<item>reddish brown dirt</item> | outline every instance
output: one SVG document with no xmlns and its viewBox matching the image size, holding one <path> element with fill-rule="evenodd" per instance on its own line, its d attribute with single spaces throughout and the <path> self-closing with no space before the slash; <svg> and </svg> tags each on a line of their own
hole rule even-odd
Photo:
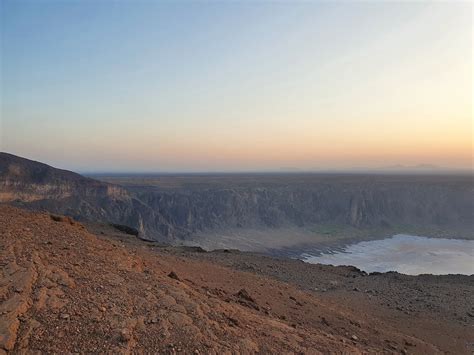
<svg viewBox="0 0 474 355">
<path fill-rule="evenodd" d="M 33 213 L 6 206 L 0 206 L 0 352 L 25 353 L 35 352 L 62 353 L 108 352 L 113 353 L 193 353 L 197 354 L 266 353 L 394 353 L 399 352 L 434 353 L 440 350 L 432 342 L 405 334 L 399 324 L 393 325 L 372 315 L 365 309 L 358 310 L 351 301 L 338 303 L 301 290 L 292 285 L 272 278 L 236 270 L 207 261 L 196 260 L 152 251 L 143 243 L 128 243 L 109 237 L 98 237 L 90 233 L 81 225 L 67 218 L 53 218 L 48 214 Z"/>
</svg>

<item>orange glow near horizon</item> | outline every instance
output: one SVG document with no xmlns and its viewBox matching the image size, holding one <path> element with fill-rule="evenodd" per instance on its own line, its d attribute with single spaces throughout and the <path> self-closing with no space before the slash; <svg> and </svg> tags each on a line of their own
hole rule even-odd
<svg viewBox="0 0 474 355">
<path fill-rule="evenodd" d="M 448 169 L 473 169 L 473 68 L 472 3 L 344 2 L 236 4 L 200 3 L 197 17 L 186 2 L 175 6 L 165 3 L 117 3 L 112 10 L 107 3 L 79 3 L 78 7 L 96 15 L 83 22 L 64 4 L 42 10 L 47 16 L 39 16 L 34 0 L 19 4 L 9 3 L 2 18 L 5 30 L 4 39 L 0 149 L 71 170 L 90 171 L 242 171 L 248 170 L 381 168 L 398 165 L 410 166 L 432 165 Z M 123 16 L 132 11 L 136 16 Z"/>
</svg>

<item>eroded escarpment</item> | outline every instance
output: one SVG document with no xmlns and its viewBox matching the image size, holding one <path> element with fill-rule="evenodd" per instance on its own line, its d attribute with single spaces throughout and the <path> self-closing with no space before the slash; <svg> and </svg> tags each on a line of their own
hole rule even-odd
<svg viewBox="0 0 474 355">
<path fill-rule="evenodd" d="M 319 224 L 328 224 L 358 228 L 411 226 L 439 228 L 469 234 L 472 226 L 474 205 L 472 181 L 465 179 L 450 185 L 449 178 L 430 181 L 418 181 L 405 177 L 392 181 L 387 181 L 382 177 L 365 177 L 355 176 L 341 180 L 310 176 L 302 183 L 296 181 L 290 176 L 281 184 L 268 184 L 262 177 L 257 186 L 242 186 L 231 182 L 226 186 L 212 186 L 206 189 L 193 188 L 156 191 L 151 187 L 147 188 L 128 186 L 131 191 L 135 191 L 139 198 L 154 210 L 159 210 L 165 219 L 176 228 L 194 233 L 201 231 L 231 228 L 260 228 L 309 227 Z"/>
<path fill-rule="evenodd" d="M 150 244 L 128 244 L 119 239 L 99 238 L 89 233 L 79 224 L 66 219 L 52 219 L 49 214 L 37 214 L 5 206 L 0 206 L 0 234 L 1 260 L 4 265 L 1 276 L 0 348 L 4 351 L 21 352 L 110 352 L 119 353 L 136 352 L 239 353 L 326 352 L 391 352 L 404 350 L 408 345 L 420 352 L 435 352 L 439 349 L 428 340 L 414 337 L 391 325 L 345 306 L 323 301 L 313 295 L 285 283 L 206 262 L 157 253 L 148 249 Z"/>
<path fill-rule="evenodd" d="M 150 239 L 155 237 L 169 243 L 175 234 L 173 227 L 164 220 L 158 211 L 154 211 L 122 187 L 112 184 L 91 179 L 69 171 L 54 168 L 45 164 L 0 152 L 0 203 L 7 203 L 35 210 L 45 210 L 59 214 L 65 214 L 83 221 L 99 221 L 127 225 L 139 230 L 142 237 Z"/>
<path fill-rule="evenodd" d="M 319 233 L 320 226 L 330 225 L 330 228 L 365 230 L 383 229 L 391 233 L 408 232 L 474 238 L 474 192 L 472 176 L 417 176 L 285 174 L 277 175 L 176 176 L 141 179 L 136 177 L 116 178 L 104 178 L 109 182 L 103 182 L 4 153 L 0 153 L 0 202 L 6 202 L 27 208 L 68 215 L 82 221 L 98 221 L 124 225 L 138 230 L 141 238 L 169 243 L 178 243 L 192 239 L 199 245 L 199 236 L 208 236 L 215 239 L 229 231 L 237 235 L 252 231 L 266 231 L 277 234 L 279 230 L 298 230 L 303 234 Z"/>
</svg>

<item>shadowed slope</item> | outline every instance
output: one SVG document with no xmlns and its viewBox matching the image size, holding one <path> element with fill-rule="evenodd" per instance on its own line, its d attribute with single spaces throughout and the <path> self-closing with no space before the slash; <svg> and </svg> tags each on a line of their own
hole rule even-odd
<svg viewBox="0 0 474 355">
<path fill-rule="evenodd" d="M 171 235 L 172 227 L 167 224 L 158 212 L 152 210 L 120 186 L 88 178 L 66 170 L 57 169 L 42 163 L 22 158 L 6 153 L 0 153 L 0 202 L 6 202 L 33 209 L 46 210 L 54 213 L 65 214 L 79 220 L 98 221 L 129 225 L 139 230 L 141 238 L 161 237 L 165 241 L 172 241 L 166 237 Z"/>
</svg>

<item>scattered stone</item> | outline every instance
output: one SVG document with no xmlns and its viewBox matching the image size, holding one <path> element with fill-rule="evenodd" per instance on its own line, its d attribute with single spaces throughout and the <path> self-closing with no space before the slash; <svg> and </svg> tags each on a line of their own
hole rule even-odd
<svg viewBox="0 0 474 355">
<path fill-rule="evenodd" d="M 99 310 L 102 312 L 106 312 L 106 308 L 104 306 L 100 306 L 102 307 L 99 307 Z"/>
<path fill-rule="evenodd" d="M 360 289 L 356 287 L 355 288 L 354 286 L 353 291 L 358 292 L 360 292 Z"/>
<path fill-rule="evenodd" d="M 70 317 L 70 315 L 65 313 L 61 314 L 60 317 L 61 319 L 68 320 Z"/>
<path fill-rule="evenodd" d="M 181 280 L 178 276 L 174 271 L 172 271 L 168 274 L 168 278 L 169 277 L 178 281 L 182 281 Z"/>
<path fill-rule="evenodd" d="M 127 329 L 122 329 L 120 333 L 120 339 L 122 342 L 126 342 L 130 341 L 131 337 L 130 331 Z"/>
<path fill-rule="evenodd" d="M 245 289 L 241 289 L 236 295 L 238 297 L 242 299 L 246 300 L 250 302 L 255 302 L 255 301 L 248 293 Z"/>
<path fill-rule="evenodd" d="M 53 221 L 58 222 L 62 222 L 67 223 L 74 226 L 75 222 L 71 217 L 64 216 L 60 216 L 52 214 L 50 214 L 50 217 Z"/>
<path fill-rule="evenodd" d="M 351 338 L 353 341 L 358 341 L 358 337 L 356 335 L 352 335 Z"/>
<path fill-rule="evenodd" d="M 239 321 L 236 319 L 231 317 L 227 317 L 229 321 L 232 326 L 237 326 L 239 325 Z"/>
</svg>

